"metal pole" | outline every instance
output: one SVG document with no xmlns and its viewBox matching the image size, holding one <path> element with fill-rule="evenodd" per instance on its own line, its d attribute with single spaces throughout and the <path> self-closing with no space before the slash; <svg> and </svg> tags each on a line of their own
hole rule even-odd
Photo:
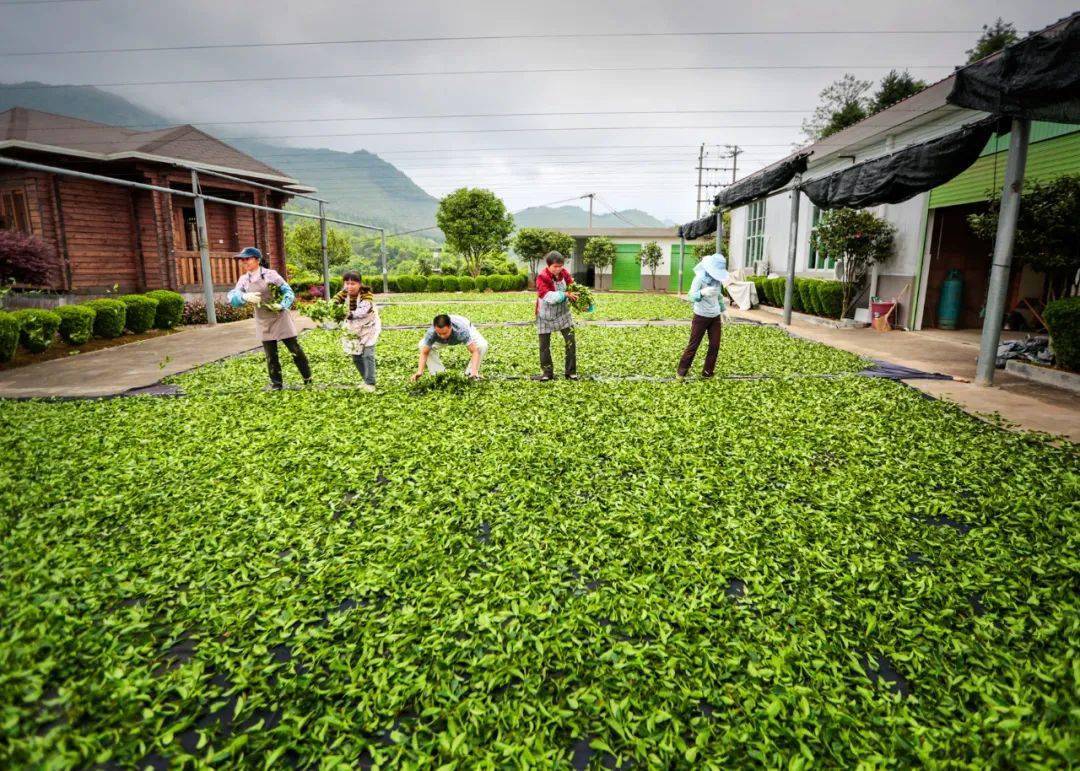
<svg viewBox="0 0 1080 771">
<path fill-rule="evenodd" d="M 202 281 L 208 326 L 212 326 L 217 324 L 214 297 L 214 285 L 211 273 L 206 216 L 205 211 L 205 203 L 199 183 L 198 172 L 191 170 L 192 190 L 195 195 L 194 203 L 196 218 L 197 234 L 202 276 Z"/>
<path fill-rule="evenodd" d="M 699 150 L 698 177 L 697 183 L 696 210 L 695 219 L 700 218 L 700 210 L 702 187 L 702 182 L 703 160 L 705 143 L 702 143 Z"/>
<path fill-rule="evenodd" d="M 717 254 L 721 254 L 721 247 L 723 236 L 723 224 L 722 215 L 723 211 L 721 207 L 718 207 L 716 213 L 716 245 L 715 250 Z"/>
<path fill-rule="evenodd" d="M 589 230 L 592 230 L 593 226 L 593 212 L 594 194 L 588 194 L 589 202 L 588 227 Z"/>
<path fill-rule="evenodd" d="M 981 386 L 989 386 L 993 383 L 996 355 L 1002 327 L 1011 268 L 1013 249 L 1026 163 L 1031 122 L 1027 119 L 1013 118 L 1011 126 L 1010 141 L 990 276 L 975 384 Z"/>
<path fill-rule="evenodd" d="M 319 209 L 320 236 L 322 267 L 324 284 L 325 299 L 330 299 L 330 286 L 329 265 L 327 241 L 327 223 L 325 217 L 325 209 L 324 202 L 319 201 L 318 207 Z"/>
<path fill-rule="evenodd" d="M 388 293 L 388 276 L 387 259 L 385 233 L 385 229 L 380 229 L 380 237 L 381 241 L 380 245 L 381 261 L 383 284 L 383 294 Z"/>
<path fill-rule="evenodd" d="M 677 297 L 681 297 L 682 291 L 683 269 L 683 265 L 685 257 L 685 239 L 680 233 L 680 246 L 678 272 L 678 276 Z"/>
<path fill-rule="evenodd" d="M 789 229 L 788 260 L 783 311 L 783 322 L 786 326 L 791 324 L 793 301 L 795 288 L 796 256 L 798 237 L 799 211 L 801 200 L 801 194 L 799 188 L 801 181 L 801 175 L 795 175 L 791 192 L 791 213 Z"/>
</svg>

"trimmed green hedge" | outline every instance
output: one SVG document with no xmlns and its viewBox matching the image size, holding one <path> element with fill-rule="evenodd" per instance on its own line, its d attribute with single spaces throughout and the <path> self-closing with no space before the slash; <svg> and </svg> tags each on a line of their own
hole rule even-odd
<svg viewBox="0 0 1080 771">
<path fill-rule="evenodd" d="M 1044 315 L 1044 319 L 1050 332 L 1051 346 L 1054 353 L 1057 366 L 1071 371 L 1080 372 L 1080 297 L 1072 297 L 1053 301 L 1047 304 Z"/>
<path fill-rule="evenodd" d="M 54 309 L 57 314 L 61 319 L 59 330 L 60 335 L 66 344 L 78 346 L 84 344 L 93 337 L 93 327 L 96 314 L 94 309 L 85 305 L 70 305 L 60 306 Z"/>
<path fill-rule="evenodd" d="M 528 284 L 528 276 L 524 274 L 484 275 L 474 278 L 468 275 L 436 274 L 425 276 L 413 274 L 404 274 L 390 277 L 390 293 L 400 292 L 406 293 L 477 291 L 513 291 L 525 289 Z M 377 291 L 381 292 L 381 277 L 371 284 Z"/>
<path fill-rule="evenodd" d="M 826 317 L 840 319 L 843 307 L 843 287 L 841 282 L 835 281 L 818 280 L 814 288 L 815 303 L 819 310 L 819 314 Z"/>
<path fill-rule="evenodd" d="M 781 277 L 768 278 L 768 287 L 767 291 L 770 298 L 770 303 L 777 307 L 783 307 L 783 302 L 785 279 Z"/>
<path fill-rule="evenodd" d="M 814 296 L 813 287 L 816 279 L 808 278 L 796 278 L 796 289 L 800 297 L 801 304 L 804 312 L 811 314 L 817 314 L 818 312 Z"/>
<path fill-rule="evenodd" d="M 84 303 L 95 311 L 94 330 L 94 336 L 101 338 L 110 339 L 118 337 L 123 334 L 126 324 L 127 307 L 125 303 L 115 299 L 104 298 Z"/>
<path fill-rule="evenodd" d="M 18 310 L 13 314 L 18 322 L 20 327 L 19 341 L 24 348 L 33 353 L 39 353 L 45 351 L 53 342 L 61 323 L 61 317 L 53 311 L 33 308 Z"/>
<path fill-rule="evenodd" d="M 792 305 L 793 310 L 799 312 L 804 312 L 804 308 L 799 290 L 798 285 L 801 280 L 797 276 L 793 282 Z"/>
<path fill-rule="evenodd" d="M 755 286 L 756 291 L 759 304 L 768 304 L 765 292 L 765 277 L 757 275 L 754 275 L 749 278 Z"/>
<path fill-rule="evenodd" d="M 0 362 L 10 361 L 14 355 L 19 341 L 20 333 L 20 325 L 19 321 L 14 314 L 0 311 Z"/>
<path fill-rule="evenodd" d="M 144 333 L 153 327 L 156 317 L 158 301 L 151 296 L 131 294 L 122 296 L 118 299 L 126 305 L 126 328 L 136 334 Z"/>
<path fill-rule="evenodd" d="M 162 329 L 170 329 L 182 324 L 183 319 L 184 299 L 179 293 L 161 289 L 146 293 L 146 296 L 157 300 L 157 305 L 154 323 L 155 328 Z"/>
</svg>

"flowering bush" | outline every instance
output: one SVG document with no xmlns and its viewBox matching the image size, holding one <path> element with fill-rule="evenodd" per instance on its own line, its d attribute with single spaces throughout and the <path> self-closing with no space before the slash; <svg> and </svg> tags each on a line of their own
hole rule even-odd
<svg viewBox="0 0 1080 771">
<path fill-rule="evenodd" d="M 215 307 L 217 322 L 226 323 L 252 318 L 254 314 L 254 307 L 248 303 L 237 308 L 228 303 L 217 301 Z M 184 306 L 183 315 L 183 323 L 186 325 L 207 323 L 206 309 L 205 302 L 200 299 L 187 301 Z"/>
<path fill-rule="evenodd" d="M 895 230 L 894 226 L 867 210 L 837 209 L 825 213 L 811 235 L 813 248 L 818 252 L 842 262 L 843 284 L 841 317 L 848 315 L 856 295 L 871 265 L 884 260 L 891 254 Z"/>
</svg>

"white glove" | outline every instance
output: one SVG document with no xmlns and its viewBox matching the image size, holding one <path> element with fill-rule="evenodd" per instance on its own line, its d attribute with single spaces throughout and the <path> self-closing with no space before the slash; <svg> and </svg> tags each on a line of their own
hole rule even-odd
<svg viewBox="0 0 1080 771">
<path fill-rule="evenodd" d="M 247 292 L 242 295 L 243 300 L 250 304 L 257 304 L 261 303 L 261 296 L 259 293 L 251 292 Z"/>
<path fill-rule="evenodd" d="M 700 294 L 704 297 L 714 297 L 718 296 L 719 292 L 718 288 L 713 286 L 709 286 L 701 289 Z"/>
</svg>

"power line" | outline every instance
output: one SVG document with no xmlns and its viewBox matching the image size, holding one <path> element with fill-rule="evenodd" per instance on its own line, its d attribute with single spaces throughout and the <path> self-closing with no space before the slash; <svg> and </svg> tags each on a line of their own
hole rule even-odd
<svg viewBox="0 0 1080 771">
<path fill-rule="evenodd" d="M 483 113 L 434 114 L 363 116 L 326 118 L 261 119 L 220 121 L 194 120 L 187 121 L 190 125 L 201 126 L 254 125 L 294 123 L 358 122 L 367 121 L 495 118 L 524 117 L 553 117 L 611 115 L 677 115 L 700 114 L 804 114 L 812 112 L 814 108 L 800 109 L 717 109 L 617 110 Z M 81 131 L 107 131 L 123 128 L 138 130 L 157 130 L 176 127 L 176 123 L 149 123 L 145 124 L 123 124 L 92 126 L 80 126 Z M 36 131 L 71 131 L 70 126 L 42 127 Z"/>
<path fill-rule="evenodd" d="M 183 51 L 201 50 L 248 49 L 318 46 L 417 43 L 440 42 L 477 42 L 481 41 L 610 38 L 730 37 L 747 36 L 884 35 L 979 34 L 980 30 L 728 30 L 722 31 L 537 33 L 501 35 L 439 36 L 392 38 L 336 39 L 309 41 L 255 42 L 237 43 L 199 43 L 165 46 L 129 47 L 12 52 L 0 54 L 0 56 L 42 56 Z M 66 2 L 94 2 L 100 0 L 11 0 L 0 5 L 27 5 Z"/>
<path fill-rule="evenodd" d="M 606 208 L 608 208 L 615 217 L 633 227 L 640 227 L 637 224 L 632 222 L 619 213 L 619 212 L 604 199 L 597 194 L 596 197 Z"/>
<path fill-rule="evenodd" d="M 3 0 L 0 4 L 0 6 L 37 5 L 57 4 L 62 3 L 89 2 L 99 2 L 102 0 Z"/>
<path fill-rule="evenodd" d="M 766 65 L 697 65 L 673 66 L 584 67 L 424 71 L 310 75 L 262 76 L 243 78 L 223 78 L 102 82 L 71 84 L 45 84 L 8 86 L 7 90 L 42 90 L 78 87 L 127 87 L 177 85 L 196 85 L 292 81 L 296 82 L 351 79 L 430 77 L 484 75 L 564 74 L 615 72 L 669 72 L 714 71 L 771 70 L 785 71 L 800 70 L 838 70 L 937 69 L 951 69 L 953 64 L 921 64 L 913 65 L 879 64 L 868 65 L 812 64 L 784 65 L 770 64 Z"/>
</svg>

